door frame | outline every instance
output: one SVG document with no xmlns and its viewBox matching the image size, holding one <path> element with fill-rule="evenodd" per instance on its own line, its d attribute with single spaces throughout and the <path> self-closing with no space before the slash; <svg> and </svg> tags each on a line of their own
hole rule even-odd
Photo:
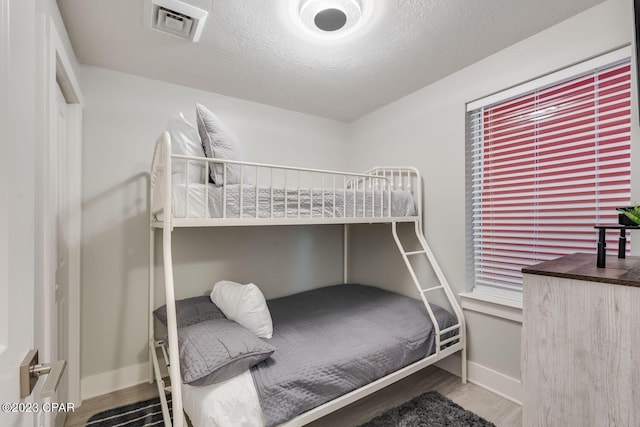
<svg viewBox="0 0 640 427">
<path fill-rule="evenodd" d="M 9 291 L 8 256 L 9 252 L 8 231 L 8 208 L 9 204 L 8 185 L 8 150 L 4 142 L 0 146 L 0 313 L 5 319 L 0 320 L 0 355 L 7 349 L 4 344 L 8 343 L 8 297 Z M 6 126 L 8 100 L 9 56 L 9 5 L 7 0 L 0 0 L 0 141 L 7 141 Z"/>
<path fill-rule="evenodd" d="M 51 163 L 56 155 L 48 150 L 57 135 L 56 117 L 57 111 L 56 91 L 59 86 L 68 104 L 68 147 L 69 161 L 66 173 L 69 180 L 68 192 L 69 206 L 68 219 L 70 227 L 68 264 L 69 268 L 68 311 L 68 355 L 67 366 L 69 401 L 78 406 L 81 404 L 80 373 L 80 313 L 82 218 L 82 114 L 83 100 L 79 85 L 68 54 L 57 30 L 53 18 L 49 17 L 47 23 L 44 83 L 45 93 L 45 118 L 46 128 L 44 134 L 46 140 L 44 146 L 41 189 L 49 189 L 51 185 L 57 185 L 57 180 L 51 179 Z M 56 193 L 48 190 L 43 196 L 43 210 L 41 219 L 43 228 L 42 287 L 43 316 L 41 325 L 45 357 L 53 362 L 58 355 L 52 354 L 57 345 L 57 339 L 55 326 L 57 322 L 55 286 L 55 265 L 52 258 L 56 246 L 55 233 L 55 216 L 56 202 L 52 196 Z"/>
</svg>

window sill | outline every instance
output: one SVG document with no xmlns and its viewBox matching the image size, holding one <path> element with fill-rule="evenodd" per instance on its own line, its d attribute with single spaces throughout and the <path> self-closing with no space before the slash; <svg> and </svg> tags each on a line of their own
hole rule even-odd
<svg viewBox="0 0 640 427">
<path fill-rule="evenodd" d="M 496 317 L 505 319 L 520 323 L 522 323 L 522 301 L 515 300 L 507 298 L 503 298 L 472 291 L 470 292 L 464 292 L 459 294 L 461 298 L 461 304 L 463 309 L 490 315 Z"/>
</svg>

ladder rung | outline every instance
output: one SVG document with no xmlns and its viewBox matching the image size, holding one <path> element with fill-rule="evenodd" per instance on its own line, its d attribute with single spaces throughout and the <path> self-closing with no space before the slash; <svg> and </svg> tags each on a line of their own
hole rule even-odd
<svg viewBox="0 0 640 427">
<path fill-rule="evenodd" d="M 442 329 L 440 332 L 440 334 L 444 334 L 448 332 L 459 328 L 460 326 L 460 324 L 455 324 L 457 325 L 454 325 L 445 329 Z"/>
<path fill-rule="evenodd" d="M 172 389 L 171 385 L 168 386 L 166 386 L 165 385 L 164 390 L 167 392 L 171 393 Z"/>
<path fill-rule="evenodd" d="M 455 340 L 459 340 L 460 336 L 459 335 L 455 335 L 457 336 L 454 336 L 445 340 L 440 341 L 440 344 L 441 346 L 446 344 Z"/>
<path fill-rule="evenodd" d="M 424 250 L 419 250 L 417 251 L 405 252 L 405 255 L 409 256 L 413 255 L 424 254 L 427 252 Z"/>
<path fill-rule="evenodd" d="M 438 286 L 426 289 L 421 289 L 421 293 L 425 293 L 431 291 L 444 288 L 445 287 L 441 285 L 439 286 Z"/>
</svg>

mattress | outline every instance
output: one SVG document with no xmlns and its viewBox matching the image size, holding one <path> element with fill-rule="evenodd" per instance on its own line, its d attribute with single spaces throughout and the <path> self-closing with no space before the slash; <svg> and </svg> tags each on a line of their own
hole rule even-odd
<svg viewBox="0 0 640 427">
<path fill-rule="evenodd" d="M 174 184 L 172 190 L 173 214 L 175 218 L 221 218 L 225 214 L 227 218 L 255 218 L 257 209 L 259 218 L 311 218 L 374 217 L 389 216 L 389 204 L 392 217 L 416 216 L 417 213 L 413 197 L 409 192 L 396 190 L 346 190 L 330 191 L 319 189 L 304 189 L 298 190 L 235 184 L 221 187 L 210 184 L 189 184 L 189 188 L 184 184 Z M 205 188 L 208 193 L 208 216 L 205 208 Z M 223 207 L 226 203 L 226 213 Z M 256 207 L 256 194 L 258 202 Z M 226 188 L 226 196 L 223 194 Z"/>
<path fill-rule="evenodd" d="M 369 286 L 357 285 L 337 285 L 267 301 L 274 324 L 274 337 L 268 341 L 278 349 L 269 359 L 253 367 L 249 372 L 222 383 L 204 387 L 183 386 L 184 407 L 195 427 L 223 427 L 274 426 L 415 362 L 435 352 L 435 334 L 426 310 L 421 301 Z M 431 304 L 441 329 L 457 324 L 456 318 L 442 308 Z"/>
</svg>

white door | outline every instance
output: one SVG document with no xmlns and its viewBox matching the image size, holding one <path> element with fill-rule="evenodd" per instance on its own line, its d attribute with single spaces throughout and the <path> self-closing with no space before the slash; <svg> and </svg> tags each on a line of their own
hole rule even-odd
<svg viewBox="0 0 640 427">
<path fill-rule="evenodd" d="M 33 234 L 34 212 L 32 203 L 24 203 L 19 193 L 20 181 L 17 177 L 18 169 L 11 163 L 16 151 L 6 142 L 15 135 L 16 128 L 7 123 L 15 117 L 13 113 L 7 112 L 7 97 L 0 96 L 2 118 L 5 123 L 0 122 L 1 135 L 0 158 L 2 162 L 0 169 L 0 405 L 0 426 L 34 426 L 34 414 L 27 411 L 27 406 L 33 403 L 32 397 L 21 399 L 19 385 L 19 365 L 34 343 L 34 238 Z M 3 4 L 8 0 L 0 0 Z"/>
<path fill-rule="evenodd" d="M 79 326 L 77 321 L 79 306 L 79 254 L 81 214 L 80 195 L 80 136 L 81 110 L 76 81 L 51 18 L 49 24 L 48 57 L 43 77 L 38 71 L 41 57 L 34 55 L 35 47 L 40 43 L 35 26 L 46 23 L 34 18 L 37 14 L 35 0 L 0 0 L 0 427 L 49 427 L 64 422 L 64 412 L 52 413 L 50 403 L 79 402 Z M 39 363 L 51 363 L 59 360 L 58 348 L 65 354 L 73 348 L 74 381 L 63 378 L 59 397 L 40 399 L 40 392 L 48 375 L 40 379 L 30 396 L 21 398 L 19 367 L 29 350 L 39 348 Z M 61 61 L 67 91 L 75 97 L 73 106 L 56 103 L 56 80 L 57 61 Z M 50 129 L 43 129 L 40 101 L 45 103 Z M 68 335 L 59 336 L 58 331 L 73 328 L 73 345 L 68 346 Z M 46 93 L 40 93 L 36 80 L 47 77 Z M 75 311 L 75 316 L 69 317 L 67 307 Z M 69 291 L 69 282 L 73 284 L 73 293 Z M 57 144 L 61 138 L 66 144 Z M 66 397 L 70 389 L 73 396 Z M 64 186 L 60 180 L 71 184 Z M 67 124 L 58 126 L 59 121 Z"/>
<path fill-rule="evenodd" d="M 21 399 L 19 385 L 19 365 L 29 350 L 33 347 L 34 337 L 34 316 L 33 307 L 34 285 L 33 269 L 26 264 L 33 263 L 33 257 L 28 260 L 20 259 L 22 254 L 33 252 L 33 242 L 21 242 L 25 237 L 23 231 L 25 212 L 17 212 L 18 208 L 9 203 L 16 194 L 10 188 L 16 181 L 5 176 L 9 168 L 2 164 L 0 183 L 0 237 L 1 241 L 0 252 L 0 405 L 0 426 L 33 426 L 34 414 L 28 411 L 30 405 L 34 403 L 33 398 Z M 0 157 L 4 164 L 10 152 L 3 143 Z"/>
<path fill-rule="evenodd" d="M 35 415 L 27 405 L 34 404 L 33 397 L 21 400 L 19 385 L 19 365 L 34 342 L 34 292 L 35 244 L 34 234 L 35 212 L 34 198 L 35 182 L 35 161 L 32 155 L 35 145 L 34 133 L 30 126 L 34 108 L 34 101 L 20 96 L 20 88 L 34 84 L 30 76 L 33 52 L 20 47 L 14 40 L 20 40 L 28 46 L 34 35 L 34 26 L 28 23 L 23 27 L 8 24 L 12 22 L 24 22 L 23 16 L 33 16 L 33 5 L 28 2 L 12 0 L 0 0 L 0 405 L 0 426 L 25 427 L 34 425 Z"/>
</svg>

